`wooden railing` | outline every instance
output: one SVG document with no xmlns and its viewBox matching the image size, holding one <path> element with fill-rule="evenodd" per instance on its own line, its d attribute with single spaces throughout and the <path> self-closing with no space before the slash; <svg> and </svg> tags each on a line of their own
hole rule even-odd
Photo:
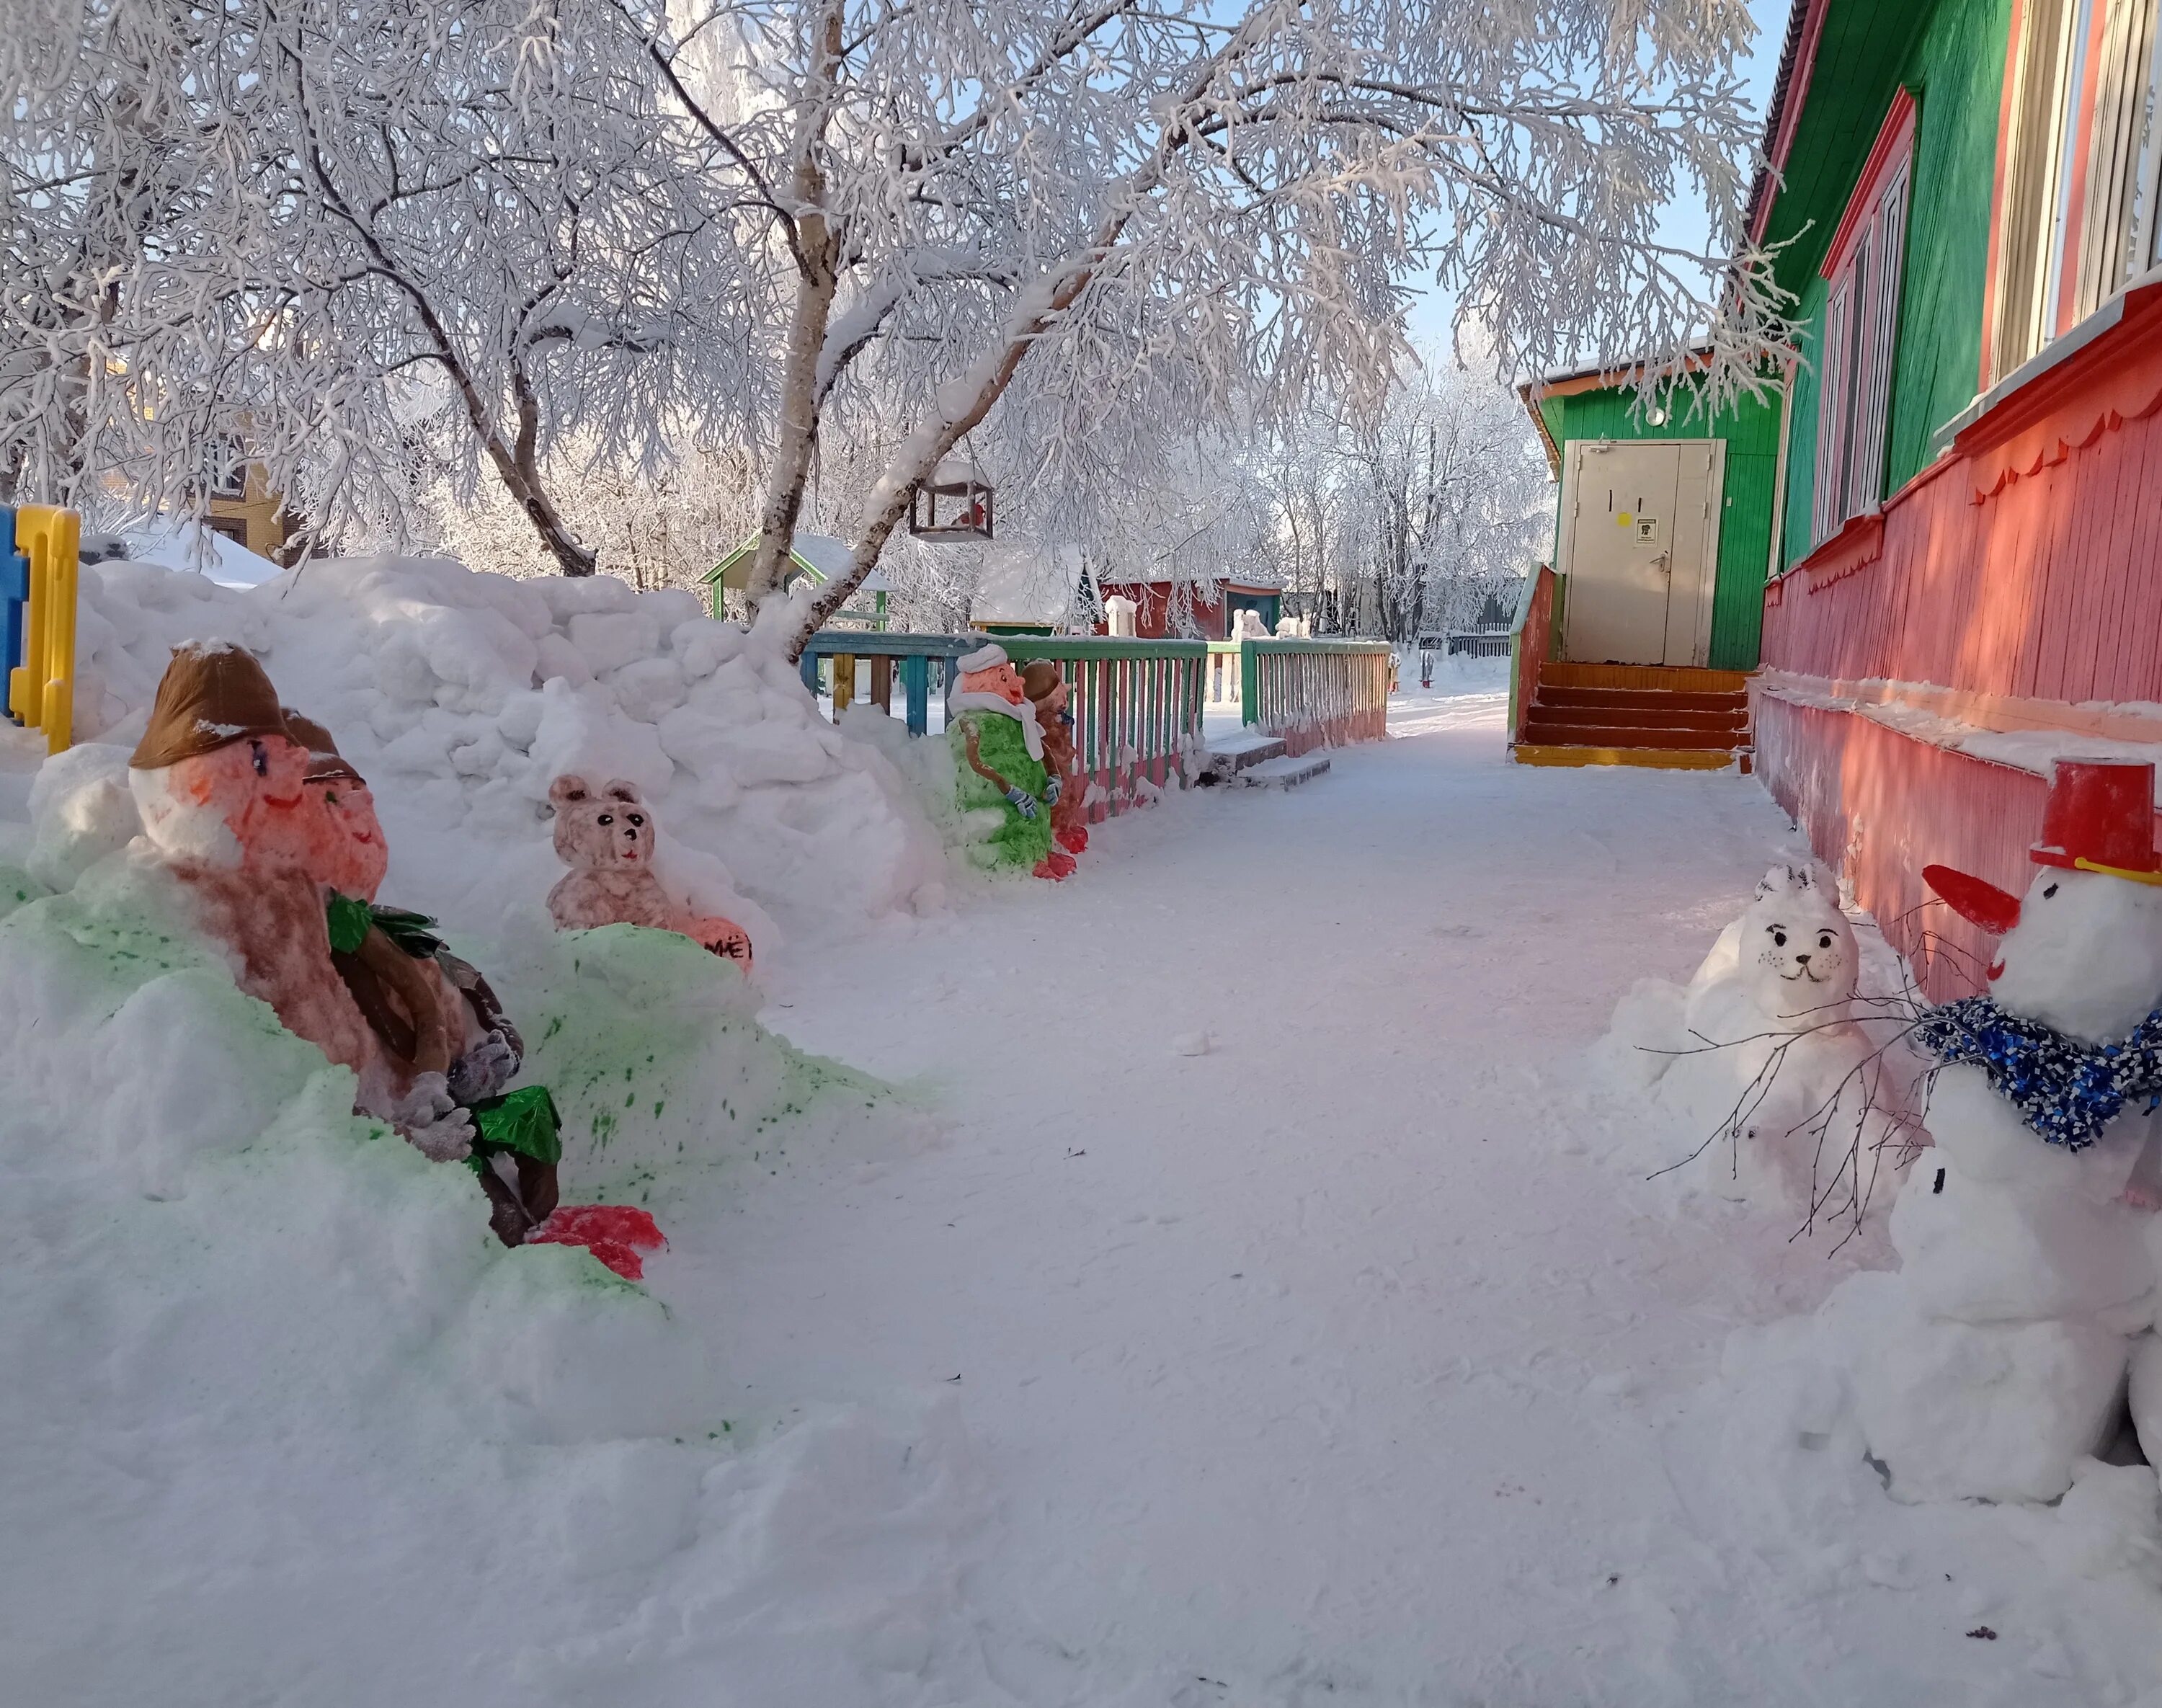
<svg viewBox="0 0 2162 1708">
<path fill-rule="evenodd" d="M 1226 713 L 1241 708 L 1244 668 L 1241 643 L 1235 640 L 1209 640 L 1207 645 L 1205 706 L 1210 710 Z"/>
<path fill-rule="evenodd" d="M 1127 811 L 1154 790 L 1186 782 L 1203 743 L 1202 720 L 1209 646 L 1204 642 L 1082 637 L 1000 637 L 1000 643 L 1016 666 L 1040 658 L 1058 662 L 1068 683 L 1078 755 L 1085 779 L 1091 822 Z M 914 735 L 927 733 L 931 664 L 941 666 L 943 697 L 949 708 L 955 678 L 954 661 L 984 645 L 987 636 L 822 630 L 807 644 L 801 661 L 802 678 L 814 697 L 821 691 L 822 662 L 830 674 L 835 721 L 857 697 L 859 663 L 868 667 L 870 700 L 890 714 L 894 676 L 902 678 L 907 726 Z"/>
<path fill-rule="evenodd" d="M 1088 817 L 1094 823 L 1146 803 L 1150 791 L 1187 783 L 1203 749 L 1204 677 L 1209 659 L 1206 642 L 1081 637 L 1013 637 L 1000 642 L 1016 666 L 1042 658 L 1060 663 L 1070 687 L 1077 750 L 1087 782 Z"/>
<path fill-rule="evenodd" d="M 912 735 L 927 733 L 932 663 L 940 663 L 940 691 L 944 703 L 950 704 L 955 676 L 953 661 L 984 645 L 983 635 L 890 634 L 874 631 L 820 630 L 807 644 L 800 659 L 801 677 L 815 699 L 822 692 L 821 663 L 826 661 L 830 676 L 833 713 L 836 723 L 857 697 L 859 660 L 868 665 L 870 700 L 890 714 L 896 665 L 903 686 L 906 723 Z"/>
<path fill-rule="evenodd" d="M 1384 640 L 1286 639 L 1240 641 L 1242 667 L 1241 707 L 1243 722 L 1285 739 L 1287 752 L 1297 755 L 1318 747 L 1384 739 L 1392 668 L 1393 648 Z"/>
<path fill-rule="evenodd" d="M 1527 580 L 1510 633 L 1511 690 L 1509 731 L 1512 745 L 1521 739 L 1536 694 L 1541 666 L 1553 656 L 1559 579 L 1550 567 L 1542 565 Z"/>
</svg>

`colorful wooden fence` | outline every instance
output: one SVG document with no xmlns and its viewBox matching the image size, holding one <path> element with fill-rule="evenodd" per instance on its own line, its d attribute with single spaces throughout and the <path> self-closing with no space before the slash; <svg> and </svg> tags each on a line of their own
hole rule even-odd
<svg viewBox="0 0 2162 1708">
<path fill-rule="evenodd" d="M 1207 641 L 1205 704 L 1209 712 L 1225 713 L 1240 709 L 1245 669 L 1240 642 L 1233 640 Z"/>
<path fill-rule="evenodd" d="M 1000 643 L 1016 666 L 1042 658 L 1059 663 L 1069 685 L 1077 747 L 1088 784 L 1089 817 L 1095 823 L 1145 802 L 1144 782 L 1155 790 L 1187 783 L 1204 746 L 1202 723 L 1209 646 L 1206 642 L 1082 637 L 1009 637 Z"/>
<path fill-rule="evenodd" d="M 1384 640 L 1283 639 L 1240 641 L 1242 671 L 1240 701 L 1243 722 L 1285 739 L 1287 752 L 1296 755 L 1318 747 L 1384 739 L 1393 666 L 1393 648 Z"/>
<path fill-rule="evenodd" d="M 800 658 L 801 677 L 815 699 L 821 692 L 822 661 L 829 674 L 834 721 L 857 699 L 859 662 L 868 669 L 870 700 L 890 714 L 894 679 L 897 671 L 902 682 L 906 725 L 912 735 L 927 733 L 932 663 L 939 662 L 942 699 L 949 704 L 954 681 L 953 661 L 984 645 L 984 635 L 894 634 L 874 631 L 821 630 L 811 638 Z"/>
<path fill-rule="evenodd" d="M 8 711 L 19 724 L 44 733 L 49 753 L 59 753 L 71 744 L 81 520 L 75 512 L 49 506 L 25 505 L 12 509 L 0 506 L 0 644 L 5 645 Z"/>
</svg>

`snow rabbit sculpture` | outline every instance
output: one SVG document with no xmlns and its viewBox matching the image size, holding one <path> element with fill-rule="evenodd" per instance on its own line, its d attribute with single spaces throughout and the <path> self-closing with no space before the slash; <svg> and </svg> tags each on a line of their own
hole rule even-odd
<svg viewBox="0 0 2162 1708">
<path fill-rule="evenodd" d="M 738 961 L 748 974 L 753 962 L 750 938 L 742 928 L 726 918 L 695 916 L 671 900 L 653 869 L 656 826 L 634 784 L 615 779 L 597 791 L 581 776 L 566 775 L 555 778 L 549 793 L 555 813 L 553 839 L 556 853 L 571 870 L 551 891 L 547 905 L 558 927 L 576 930 L 620 922 L 680 932 L 719 955 Z"/>
</svg>

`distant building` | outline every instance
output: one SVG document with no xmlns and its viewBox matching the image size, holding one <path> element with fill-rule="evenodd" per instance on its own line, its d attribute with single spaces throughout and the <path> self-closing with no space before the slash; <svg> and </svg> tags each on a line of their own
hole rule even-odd
<svg viewBox="0 0 2162 1708">
<path fill-rule="evenodd" d="M 848 575 L 854 559 L 847 544 L 830 535 L 798 532 L 791 541 L 789 567 L 784 577 L 784 590 L 807 580 L 817 587 Z M 745 591 L 761 534 L 755 531 L 721 559 L 701 578 L 709 588 L 712 613 L 717 619 L 723 614 L 725 591 Z M 859 588 L 852 603 L 834 615 L 831 626 L 884 630 L 887 626 L 890 585 L 875 568 Z"/>
</svg>

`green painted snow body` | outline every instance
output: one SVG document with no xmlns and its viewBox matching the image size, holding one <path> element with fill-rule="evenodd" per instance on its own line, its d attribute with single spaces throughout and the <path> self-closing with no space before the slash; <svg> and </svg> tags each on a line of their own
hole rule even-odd
<svg viewBox="0 0 2162 1708">
<path fill-rule="evenodd" d="M 18 867 L 0 863 L 0 920 L 3 920 L 16 910 L 31 901 L 41 899 L 51 893 L 46 887 Z"/>
<path fill-rule="evenodd" d="M 753 1167 L 761 1174 L 889 1109 L 894 1096 L 882 1083 L 838 1063 L 801 1052 L 758 1022 L 759 996 L 735 964 L 674 933 L 619 924 L 586 932 L 544 933 L 501 960 L 497 987 L 530 1042 L 520 1082 L 549 1086 L 561 1117 L 562 1181 L 568 1199 L 666 1204 Z"/>
<path fill-rule="evenodd" d="M 1048 854 L 1052 842 L 1051 812 L 1043 800 L 1047 778 L 1042 762 L 1029 756 L 1021 721 L 995 712 L 972 710 L 959 713 L 949 734 L 958 780 L 958 801 L 964 812 L 996 828 L 969 846 L 969 858 L 979 865 L 1031 871 Z M 981 761 L 1034 799 L 1035 816 L 1027 817 L 995 786 L 969 765 L 963 731 L 975 731 Z"/>
</svg>

